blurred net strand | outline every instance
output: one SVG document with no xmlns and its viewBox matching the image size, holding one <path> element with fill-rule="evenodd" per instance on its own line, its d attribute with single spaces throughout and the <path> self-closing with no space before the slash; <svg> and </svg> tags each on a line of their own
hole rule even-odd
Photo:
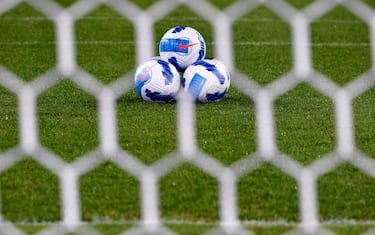
<svg viewBox="0 0 375 235">
<path fill-rule="evenodd" d="M 110 157 L 114 157 L 117 153 L 120 148 L 119 146 L 117 124 L 116 126 L 117 121 L 116 114 L 116 100 L 113 94 L 110 89 L 105 88 L 101 91 L 98 103 L 99 103 L 99 111 L 98 109 L 99 114 L 100 142 L 100 146 L 102 153 L 106 156 Z"/>
<path fill-rule="evenodd" d="M 195 129 L 195 114 L 194 109 L 193 98 L 185 92 L 181 91 L 178 95 L 177 112 L 178 110 L 178 125 L 177 129 L 178 133 L 178 141 L 179 151 L 182 156 L 188 160 L 193 158 L 197 151 L 197 145 Z"/>
<path fill-rule="evenodd" d="M 62 173 L 59 177 L 61 194 L 63 214 L 62 222 L 69 228 L 75 228 L 81 224 L 81 213 L 79 195 L 79 178 L 75 169 L 70 166 L 65 166 Z"/>
<path fill-rule="evenodd" d="M 16 6 L 22 2 L 22 0 L 4 0 L 0 2 L 0 15 L 8 11 Z"/>
<path fill-rule="evenodd" d="M 257 140 L 258 140 L 257 144 L 257 148 L 260 155 L 265 158 L 269 159 L 275 155 L 277 147 L 276 146 L 275 136 L 274 119 L 273 106 L 273 102 L 269 93 L 265 90 L 260 90 L 255 100 L 256 114 L 256 120 Z"/>
<path fill-rule="evenodd" d="M 21 146 L 26 155 L 30 155 L 34 154 L 39 145 L 39 140 L 37 123 L 36 110 L 36 98 L 33 91 L 29 85 L 25 85 L 21 90 L 19 97 L 19 118 L 20 136 Z"/>
<path fill-rule="evenodd" d="M 242 228 L 237 209 L 237 181 L 266 162 L 270 163 L 295 179 L 298 183 L 299 202 L 301 219 L 299 228 L 295 230 L 309 233 L 320 232 L 327 233 L 320 226 L 318 217 L 317 180 L 321 175 L 333 170 L 344 161 L 348 161 L 373 178 L 374 160 L 356 150 L 354 141 L 352 100 L 375 86 L 375 11 L 359 0 L 318 0 L 299 11 L 284 1 L 251 0 L 235 2 L 222 11 L 205 1 L 195 0 L 193 5 L 185 1 L 161 0 L 144 11 L 128 0 L 80 0 L 66 9 L 51 0 L 5 0 L 0 2 L 0 15 L 25 2 L 39 10 L 55 23 L 56 37 L 57 67 L 27 84 L 0 65 L 0 85 L 14 93 L 19 99 L 20 146 L 0 154 L 1 173 L 28 155 L 59 177 L 62 206 L 62 225 L 68 229 L 63 234 L 79 229 L 87 233 L 101 234 L 82 226 L 79 189 L 79 179 L 81 175 L 90 171 L 105 160 L 111 161 L 140 181 L 141 189 L 141 225 L 127 231 L 123 234 L 141 234 L 145 232 L 153 232 L 163 234 L 175 234 L 163 226 L 160 216 L 158 180 L 185 162 L 189 162 L 217 180 L 219 184 L 219 205 L 220 227 L 212 230 L 206 234 L 222 233 L 227 234 L 253 234 Z M 154 24 L 182 4 L 188 7 L 213 26 L 215 55 L 227 65 L 232 75 L 232 83 L 255 102 L 256 108 L 257 152 L 238 161 L 227 167 L 212 157 L 201 152 L 198 148 L 195 127 L 194 102 L 181 95 L 177 104 L 177 120 L 178 152 L 165 157 L 148 167 L 135 157 L 120 149 L 119 145 L 116 112 L 116 99 L 131 89 L 133 71 L 107 86 L 77 66 L 74 27 L 76 21 L 95 9 L 101 4 L 105 4 L 132 22 L 135 28 L 136 54 L 137 64 L 154 55 Z M 60 81 L 62 75 L 96 98 L 98 103 L 99 131 L 99 149 L 80 157 L 71 163 L 66 163 L 57 156 L 40 146 L 38 132 L 36 109 L 36 101 L 39 95 Z M 308 166 L 303 166 L 288 156 L 278 152 L 275 135 L 273 104 L 276 99 L 302 82 L 306 82 L 333 101 L 335 108 L 335 115 L 337 146 L 335 151 L 314 161 Z M 370 71 L 356 78 L 345 87 L 341 88 L 320 73 L 312 69 L 310 33 L 310 23 L 340 4 L 368 24 L 370 33 L 372 67 Z M 236 70 L 234 62 L 232 30 L 232 23 L 260 5 L 265 6 L 287 22 L 292 29 L 293 71 L 285 74 L 264 88 Z M 25 234 L 11 223 L 0 220 L 0 231 L 6 234 Z M 61 234 L 61 226 L 50 226 L 37 234 Z"/>
<path fill-rule="evenodd" d="M 316 193 L 317 186 L 316 177 L 314 177 L 314 172 L 307 168 L 302 171 L 300 177 L 298 181 L 298 185 L 300 193 L 299 200 L 301 219 L 301 226 L 308 232 L 315 232 L 319 226 L 318 212 L 317 210 L 318 206 L 317 197 L 317 191 Z"/>
<path fill-rule="evenodd" d="M 353 135 L 354 137 L 352 122 L 353 124 L 352 111 L 352 103 L 350 98 L 347 92 L 343 90 L 339 90 L 336 94 L 335 101 L 334 99 L 335 107 L 335 116 L 337 144 L 337 150 L 340 155 L 345 159 L 350 158 L 354 150 L 354 142 Z"/>
<path fill-rule="evenodd" d="M 225 168 L 219 178 L 220 186 L 220 210 L 221 226 L 230 230 L 233 229 L 237 229 L 240 225 L 238 216 L 237 205 L 237 179 L 235 173 L 229 168 Z"/>
<path fill-rule="evenodd" d="M 159 201 L 158 188 L 158 180 L 152 169 L 147 169 L 142 172 L 142 175 L 140 180 L 141 186 L 141 195 L 142 199 L 141 201 L 142 205 L 141 209 L 142 213 L 142 223 L 147 230 L 151 232 L 157 231 L 160 225 Z"/>
<path fill-rule="evenodd" d="M 74 22 L 71 16 L 68 12 L 63 12 L 58 15 L 56 20 L 57 44 L 57 60 L 59 69 L 63 75 L 69 77 L 74 72 L 76 65 L 76 54 L 74 44 Z"/>
</svg>

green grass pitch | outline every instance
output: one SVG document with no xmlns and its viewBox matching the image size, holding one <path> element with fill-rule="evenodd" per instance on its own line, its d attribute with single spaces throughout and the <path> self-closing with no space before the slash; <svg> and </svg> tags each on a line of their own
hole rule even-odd
<svg viewBox="0 0 375 235">
<path fill-rule="evenodd" d="M 37 110 L 40 140 L 42 144 L 68 162 L 72 162 L 84 154 L 97 148 L 99 143 L 97 106 L 96 99 L 67 79 L 38 96 Z M 307 84 L 302 83 L 276 100 L 274 108 L 278 149 L 306 165 L 334 150 L 336 145 L 334 107 L 332 101 Z M 262 86 L 267 85 L 292 69 L 291 27 L 266 7 L 258 7 L 233 23 L 233 40 L 235 67 Z M 313 67 L 342 87 L 371 68 L 371 52 L 369 36 L 369 27 L 340 5 L 311 24 Z M 134 28 L 131 22 L 123 18 L 104 4 L 76 22 L 77 59 L 79 66 L 105 84 L 109 84 L 136 67 L 135 57 Z M 197 135 L 199 148 L 227 166 L 256 151 L 255 109 L 253 101 L 232 86 L 226 97 L 218 103 L 196 105 Z M 55 34 L 53 23 L 35 9 L 23 3 L 0 16 L 0 64 L 27 82 L 44 73 L 56 65 Z M 109 161 L 80 177 L 80 189 L 82 216 L 83 221 L 99 222 L 94 227 L 105 234 L 117 234 L 140 220 L 140 210 L 139 181 Z M 29 224 L 60 221 L 61 217 L 60 193 L 57 177 L 31 159 L 26 158 L 14 166 L 0 174 L 1 212 L 6 219 L 22 225 L 26 232 L 32 233 L 43 227 Z M 181 234 L 200 234 L 214 227 L 219 218 L 218 189 L 217 181 L 193 165 L 184 164 L 160 180 L 160 210 L 162 218 L 168 221 L 177 220 L 183 223 L 166 224 L 173 230 Z M 276 234 L 288 231 L 300 220 L 299 215 L 297 182 L 272 165 L 264 164 L 249 174 L 241 178 L 238 185 L 238 208 L 240 219 L 244 221 L 287 221 L 283 226 L 263 226 L 251 225 L 247 227 L 258 234 Z M 176 124 L 176 104 L 151 104 L 140 101 L 132 89 L 117 100 L 117 112 L 120 147 L 147 164 L 151 164 L 177 149 Z M 343 164 L 318 180 L 319 216 L 320 221 L 375 221 L 375 179 L 366 175 L 350 164 Z M 353 112 L 356 148 L 375 159 L 375 87 L 353 100 Z M 212 26 L 182 4 L 166 17 L 155 24 L 155 54 L 157 54 L 158 41 L 166 30 L 176 25 L 189 25 L 200 31 L 207 43 L 207 56 L 214 57 Z M 19 144 L 18 103 L 16 96 L 10 91 L 0 86 L 0 154 Z M 359 224 L 327 227 L 338 234 L 358 234 L 366 231 L 371 225 Z M 295 8 L 305 8 L 312 0 L 287 0 Z M 235 0 L 210 0 L 221 10 L 232 4 Z M 133 1 L 145 9 L 156 1 Z M 66 7 L 74 4 L 75 0 L 55 0 Z M 367 0 L 365 3 L 375 9 L 375 1 Z M 115 221 L 101 225 L 101 221 Z"/>
</svg>

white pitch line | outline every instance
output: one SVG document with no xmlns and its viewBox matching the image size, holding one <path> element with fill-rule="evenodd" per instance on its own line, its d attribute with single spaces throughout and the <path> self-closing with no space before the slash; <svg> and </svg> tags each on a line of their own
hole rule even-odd
<svg viewBox="0 0 375 235">
<path fill-rule="evenodd" d="M 54 41 L 6 41 L 4 42 L 0 42 L 0 46 L 43 46 L 50 45 L 54 45 L 57 43 Z"/>
<path fill-rule="evenodd" d="M 370 43 L 361 42 L 357 43 L 353 42 L 328 42 L 324 43 L 311 43 L 311 46 L 318 47 L 322 47 L 326 46 L 331 47 L 369 47 Z M 234 45 L 238 45 L 261 46 L 290 46 L 293 44 L 290 42 L 284 42 L 272 41 L 268 42 L 264 41 L 247 41 L 243 42 L 235 42 Z"/>
<path fill-rule="evenodd" d="M 52 45 L 56 45 L 56 42 L 54 41 L 11 41 L 7 42 L 0 42 L 0 46 L 39 46 Z M 76 41 L 75 44 L 78 45 L 134 45 L 135 43 L 135 41 L 108 41 L 102 40 L 104 41 Z"/>
<path fill-rule="evenodd" d="M 333 24 L 331 23 L 340 24 L 364 24 L 366 23 L 358 19 L 349 20 L 341 19 L 319 19 L 311 23 L 318 23 Z M 50 21 L 50 19 L 44 16 L 24 17 L 22 16 L 18 17 L 8 16 L 0 17 L 0 22 L 1 20 L 12 21 Z M 288 23 L 281 19 L 267 18 L 241 18 L 235 21 L 237 22 L 262 23 Z M 79 19 L 78 20 L 106 21 L 110 20 L 119 21 L 126 20 L 125 18 L 118 16 L 111 17 L 103 16 L 86 16 Z M 178 22 L 187 21 L 204 21 L 201 17 L 180 17 L 182 18 L 174 17 L 167 17 L 162 19 L 163 20 Z"/>
<path fill-rule="evenodd" d="M 281 219 L 272 221 L 260 220 L 246 220 L 239 222 L 244 226 L 268 227 L 283 226 L 298 226 L 300 222 L 294 221 L 289 221 Z M 375 226 L 375 220 L 361 220 L 339 219 L 333 219 L 320 222 L 321 225 L 326 226 Z M 200 226 L 219 226 L 221 221 L 208 221 L 196 220 L 198 221 L 184 220 L 164 219 L 160 221 L 163 224 L 183 225 Z M 115 220 L 108 218 L 100 218 L 93 221 L 86 222 L 82 222 L 88 225 L 133 225 L 140 224 L 143 222 L 139 220 Z M 46 226 L 55 224 L 59 222 L 40 221 L 42 222 L 30 221 L 23 221 L 19 222 L 13 222 L 14 224 L 24 226 Z"/>
<path fill-rule="evenodd" d="M 292 42 L 282 41 L 236 41 L 232 44 L 242 46 L 292 46 Z M 325 43 L 312 43 L 311 46 L 316 47 L 369 47 L 371 43 L 361 42 L 327 42 Z M 1 42 L 0 40 L 0 46 L 41 46 L 54 45 L 57 43 L 54 41 L 9 41 Z M 76 41 L 75 44 L 78 45 L 110 45 L 108 46 L 117 45 L 135 45 L 135 41 L 116 41 L 106 40 L 98 41 L 92 40 L 94 41 Z M 208 45 L 213 45 L 216 43 L 207 42 Z"/>
</svg>

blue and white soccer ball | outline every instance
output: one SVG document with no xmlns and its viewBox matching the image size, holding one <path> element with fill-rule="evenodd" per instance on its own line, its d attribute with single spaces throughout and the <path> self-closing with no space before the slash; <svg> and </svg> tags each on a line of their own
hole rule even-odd
<svg viewBox="0 0 375 235">
<path fill-rule="evenodd" d="M 164 60 L 168 61 L 174 65 L 179 71 L 183 71 L 190 65 L 199 60 L 204 59 L 206 52 L 206 44 L 203 37 L 198 31 L 193 28 L 184 26 L 177 26 L 167 31 L 163 36 L 160 42 L 159 47 L 159 51 L 160 57 Z"/>
<path fill-rule="evenodd" d="M 180 87 L 180 75 L 176 68 L 172 64 L 157 57 L 154 57 L 144 62 L 138 66 L 135 75 L 135 89 L 138 95 L 142 100 L 150 102 L 162 102 L 160 103 L 170 102 L 174 101 L 176 96 L 179 91 Z"/>
<path fill-rule="evenodd" d="M 189 93 L 196 101 L 203 102 L 214 102 L 222 99 L 226 94 L 230 86 L 230 76 L 228 71 L 226 67 L 223 63 L 216 59 L 205 59 L 196 62 L 189 66 L 185 71 L 183 75 L 182 84 L 183 89 Z"/>
</svg>

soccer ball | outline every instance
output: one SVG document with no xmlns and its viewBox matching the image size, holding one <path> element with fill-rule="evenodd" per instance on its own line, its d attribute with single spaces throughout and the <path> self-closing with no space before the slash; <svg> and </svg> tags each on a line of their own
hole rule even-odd
<svg viewBox="0 0 375 235">
<path fill-rule="evenodd" d="M 189 66 L 185 71 L 183 75 L 182 84 L 183 89 L 193 96 L 196 101 L 205 102 L 212 102 L 220 100 L 224 97 L 228 90 L 230 86 L 230 76 L 227 69 L 223 63 L 216 59 L 205 59 L 196 62 Z"/>
<path fill-rule="evenodd" d="M 180 75 L 176 68 L 172 64 L 157 57 L 154 57 L 144 62 L 138 66 L 135 75 L 135 89 L 138 95 L 142 100 L 150 102 L 160 102 L 162 103 L 174 101 L 177 94 L 180 88 Z"/>
<path fill-rule="evenodd" d="M 159 47 L 159 52 L 161 59 L 168 61 L 174 65 L 180 71 L 184 71 L 188 66 L 197 61 L 204 59 L 206 52 L 206 44 L 203 38 L 200 33 L 196 30 L 190 27 L 181 26 L 177 26 L 167 31 L 163 36 L 160 42 Z"/>
</svg>

